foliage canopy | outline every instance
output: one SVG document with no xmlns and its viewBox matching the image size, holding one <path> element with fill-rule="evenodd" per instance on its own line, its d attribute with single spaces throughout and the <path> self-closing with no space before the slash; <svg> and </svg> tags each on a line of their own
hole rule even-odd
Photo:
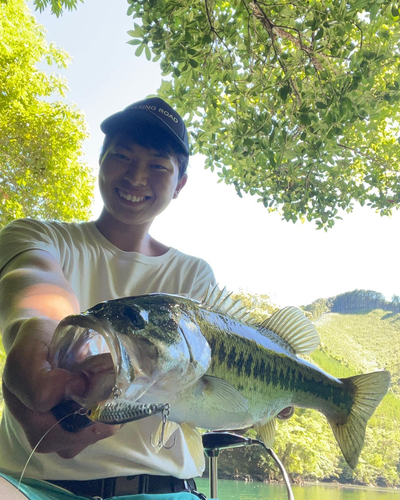
<svg viewBox="0 0 400 500">
<path fill-rule="evenodd" d="M 55 64 L 58 68 L 65 68 L 69 60 L 68 54 L 45 41 L 44 30 L 30 13 L 24 0 L 10 0 L 6 3 L 0 3 L 0 29 L 2 34 L 0 44 L 0 141 L 0 227 L 14 219 L 29 216 L 39 218 L 50 218 L 68 221 L 88 218 L 93 194 L 93 177 L 89 167 L 80 161 L 82 144 L 87 135 L 84 116 L 76 107 L 54 100 L 54 95 L 64 96 L 67 89 L 66 81 L 58 76 L 38 70 L 37 63 Z"/>
<path fill-rule="evenodd" d="M 128 14 L 141 20 L 129 33 L 138 56 L 144 51 L 147 58 L 159 59 L 165 78 L 160 89 L 161 96 L 173 102 L 182 114 L 190 110 L 187 116 L 194 139 L 194 151 L 206 155 L 206 167 L 217 169 L 222 181 L 234 185 L 239 195 L 243 192 L 254 194 L 269 210 L 279 210 L 285 220 L 315 220 L 318 227 L 332 227 L 340 209 L 351 210 L 355 201 L 370 205 L 383 215 L 400 206 L 399 159 L 400 155 L 399 134 L 400 89 L 399 62 L 399 10 L 390 1 L 360 0 L 300 0 L 279 2 L 240 0 L 129 0 Z"/>
</svg>

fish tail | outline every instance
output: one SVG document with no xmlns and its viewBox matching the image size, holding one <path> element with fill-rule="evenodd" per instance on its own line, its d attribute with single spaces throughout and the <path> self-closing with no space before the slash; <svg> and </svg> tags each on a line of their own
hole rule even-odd
<svg viewBox="0 0 400 500">
<path fill-rule="evenodd" d="M 368 421 L 387 392 L 390 382 L 390 374 L 386 371 L 381 371 L 340 379 L 345 385 L 354 395 L 354 401 L 349 414 L 346 420 L 330 417 L 328 419 L 339 446 L 349 466 L 353 469 L 357 466 L 358 461 L 364 442 L 366 427 Z"/>
</svg>

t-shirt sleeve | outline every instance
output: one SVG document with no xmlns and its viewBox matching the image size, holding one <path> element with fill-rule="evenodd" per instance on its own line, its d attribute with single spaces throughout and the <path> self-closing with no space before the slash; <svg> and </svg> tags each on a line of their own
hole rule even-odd
<svg viewBox="0 0 400 500">
<path fill-rule="evenodd" d="M 192 290 L 190 295 L 192 299 L 201 300 L 205 297 L 208 289 L 210 285 L 213 286 L 217 283 L 212 269 L 210 265 L 204 260 L 200 260 L 199 263 L 198 269 L 196 274 L 196 278 L 193 283 Z"/>
<path fill-rule="evenodd" d="M 29 250 L 43 250 L 48 252 L 54 256 L 57 260 L 60 260 L 60 254 L 57 243 L 57 238 L 54 232 L 50 226 L 44 222 L 31 219 L 18 219 L 5 226 L 0 232 L 0 272 L 13 258 L 22 253 Z"/>
</svg>

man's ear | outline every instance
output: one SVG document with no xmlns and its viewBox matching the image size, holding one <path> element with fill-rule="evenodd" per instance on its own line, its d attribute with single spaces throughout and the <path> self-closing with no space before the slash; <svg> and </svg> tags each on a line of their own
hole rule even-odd
<svg viewBox="0 0 400 500">
<path fill-rule="evenodd" d="M 179 180 L 176 188 L 174 194 L 173 199 L 176 199 L 178 196 L 180 192 L 186 184 L 188 178 L 187 174 L 184 174 Z"/>
</svg>

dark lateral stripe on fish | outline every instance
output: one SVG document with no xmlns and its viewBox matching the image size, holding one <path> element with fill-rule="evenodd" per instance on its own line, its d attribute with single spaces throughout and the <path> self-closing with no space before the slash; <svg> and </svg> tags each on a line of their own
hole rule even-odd
<svg viewBox="0 0 400 500">
<path fill-rule="evenodd" d="M 236 353 L 236 348 L 234 345 L 227 356 L 227 357 L 226 361 L 228 369 L 231 369 L 235 363 L 237 354 Z"/>
<path fill-rule="evenodd" d="M 346 391 L 337 390 L 342 383 L 337 380 L 337 388 L 333 385 L 327 386 L 323 381 L 323 376 L 319 381 L 316 372 L 308 374 L 298 367 L 290 367 L 290 361 L 286 356 L 283 358 L 275 353 L 266 361 L 253 356 L 252 352 L 246 353 L 241 349 L 238 353 L 235 345 L 227 350 L 225 341 L 219 342 L 214 338 L 210 346 L 217 354 L 217 359 L 221 367 L 226 364 L 227 368 L 239 377 L 253 378 L 258 381 L 274 385 L 285 391 L 297 391 L 303 393 L 309 393 L 321 398 L 329 400 L 331 404 L 344 410 L 349 409 L 353 402 L 353 398 L 352 394 Z M 215 361 L 210 367 L 210 372 L 218 371 Z M 245 341 L 251 347 L 251 341 L 241 338 L 241 342 Z"/>
</svg>

